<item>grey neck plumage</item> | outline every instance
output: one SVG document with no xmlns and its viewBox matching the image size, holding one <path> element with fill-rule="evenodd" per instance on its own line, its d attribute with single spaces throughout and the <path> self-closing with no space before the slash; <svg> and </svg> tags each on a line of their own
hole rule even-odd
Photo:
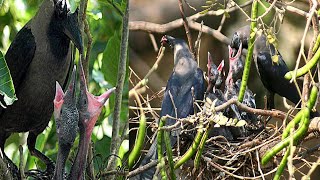
<svg viewBox="0 0 320 180">
<path fill-rule="evenodd" d="M 188 77 L 197 69 L 197 64 L 189 50 L 188 45 L 183 41 L 180 42 L 175 44 L 174 47 L 174 73 L 179 76 L 187 78 Z"/>
</svg>

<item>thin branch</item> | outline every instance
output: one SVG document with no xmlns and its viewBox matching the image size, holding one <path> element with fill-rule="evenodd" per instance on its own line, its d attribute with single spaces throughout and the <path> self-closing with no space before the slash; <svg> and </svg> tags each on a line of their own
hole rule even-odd
<svg viewBox="0 0 320 180">
<path fill-rule="evenodd" d="M 127 1 L 122 23 L 122 34 L 120 50 L 120 60 L 118 68 L 117 86 L 115 94 L 116 95 L 115 100 L 114 114 L 113 119 L 112 132 L 112 136 L 110 148 L 110 153 L 113 154 L 118 154 L 118 151 L 121 143 L 120 140 L 119 132 L 120 126 L 120 120 L 121 106 L 123 90 L 124 83 L 126 72 L 127 63 L 128 47 L 128 41 L 129 31 L 128 27 L 129 11 L 129 1 Z M 116 156 L 111 156 L 108 163 L 107 167 L 107 171 L 114 170 L 116 167 L 116 163 L 117 159 Z M 115 177 L 111 178 L 112 179 Z"/>
<path fill-rule="evenodd" d="M 295 80 L 296 78 L 298 66 L 299 66 L 302 54 L 304 54 L 304 45 L 307 33 L 311 22 L 312 18 L 308 18 L 306 24 L 302 39 L 301 39 L 300 43 L 301 42 L 299 53 L 298 57 L 296 61 L 296 65 L 293 73 L 292 79 L 289 81 L 291 82 Z M 310 13 L 312 16 L 315 12 L 316 11 L 317 3 L 316 3 L 314 5 L 313 3 L 311 10 L 310 8 Z"/>
<path fill-rule="evenodd" d="M 20 156 L 19 168 L 21 179 L 24 180 L 26 179 L 24 171 L 24 165 L 23 152 L 23 148 L 20 144 L 19 149 L 19 158 Z"/>
<path fill-rule="evenodd" d="M 94 146 L 93 142 L 90 142 L 89 148 L 88 151 L 87 161 L 88 163 L 86 169 L 87 174 L 88 178 L 88 179 L 93 180 L 95 180 L 94 170 L 93 157 L 93 150 Z"/>
<path fill-rule="evenodd" d="M 243 110 L 247 112 L 264 116 L 270 116 L 284 120 L 286 117 L 286 113 L 283 112 L 278 110 L 267 110 L 251 108 L 239 102 L 237 99 L 233 98 L 232 98 L 225 103 L 221 105 L 216 107 L 215 110 L 216 112 L 221 111 L 225 109 L 231 105 L 232 104 L 234 104 L 239 107 L 239 109 Z"/>
<path fill-rule="evenodd" d="M 148 72 L 143 79 L 142 79 L 136 84 L 134 88 L 129 91 L 129 97 L 132 97 L 133 93 L 133 89 L 135 91 L 139 88 L 141 88 L 141 86 L 146 85 L 147 82 L 150 75 L 156 70 L 157 70 L 159 64 L 161 60 L 164 55 L 165 49 L 165 47 L 161 46 L 159 50 L 158 55 L 156 61 L 152 67 Z"/>
<path fill-rule="evenodd" d="M 189 48 L 194 57 L 195 58 L 196 58 L 196 54 L 195 50 L 193 46 L 193 43 L 191 34 L 188 24 L 188 20 L 186 18 L 183 6 L 182 0 L 178 0 L 179 4 L 179 7 L 180 11 L 183 21 L 183 23 L 187 37 L 189 45 Z"/>
<path fill-rule="evenodd" d="M 85 24 L 86 22 L 86 12 L 87 8 L 88 0 L 81 0 L 80 3 L 79 23 L 80 33 L 81 31 L 81 37 L 84 37 L 84 33 L 86 33 L 86 35 L 90 34 L 89 26 Z M 89 72 L 88 74 L 89 66 L 89 61 L 87 61 L 87 58 L 86 58 L 84 53 L 83 52 L 80 56 L 82 63 L 82 64 L 84 71 L 85 77 L 88 78 Z M 91 49 L 91 44 L 88 44 L 90 46 L 88 46 L 86 54 L 87 54 L 87 57 L 89 57 L 88 52 L 89 51 L 90 53 Z M 84 48 L 84 41 L 83 40 L 82 44 Z M 91 42 L 92 44 L 92 36 L 91 38 Z M 86 36 L 89 38 L 90 38 L 90 36 Z M 89 43 L 89 41 L 87 42 Z"/>
<path fill-rule="evenodd" d="M 148 170 L 149 169 L 156 166 L 158 162 L 159 161 L 151 161 L 151 162 L 134 170 L 130 172 L 129 173 L 127 177 L 128 178 L 136 175 Z"/>
<path fill-rule="evenodd" d="M 308 54 L 308 59 L 307 57 L 306 64 L 314 55 L 313 49 L 315 42 L 316 42 L 319 31 L 318 28 L 319 28 L 318 23 L 318 19 L 317 21 L 316 15 L 313 15 L 311 19 L 313 27 L 313 38 L 311 42 L 310 43 Z M 309 94 L 309 90 L 310 80 L 311 76 L 310 73 L 308 73 L 304 75 L 303 87 L 302 96 L 302 107 L 304 107 L 306 102 L 308 101 Z M 309 0 L 310 8 L 311 10 L 314 5 L 316 5 L 317 7 L 317 1 L 315 0 Z M 315 2 L 316 4 L 314 4 Z"/>
<path fill-rule="evenodd" d="M 155 33 L 164 34 L 167 32 L 180 27 L 183 26 L 183 20 L 184 19 L 180 18 L 165 24 L 160 24 L 142 21 L 133 21 L 129 22 L 129 29 L 132 31 L 145 31 L 151 33 Z M 201 18 L 207 16 L 220 16 L 226 13 L 230 13 L 239 9 L 239 7 L 243 8 L 252 4 L 252 0 L 250 0 L 243 4 L 238 7 L 236 6 L 226 9 L 223 11 L 219 10 L 215 11 L 214 10 L 210 11 L 205 14 L 197 13 L 191 16 L 185 18 L 188 22 L 189 27 L 195 30 L 200 31 L 201 29 L 201 24 L 195 21 Z M 222 33 L 207 26 L 203 26 L 202 31 L 207 34 L 211 35 L 218 40 L 226 44 L 229 44 L 230 40 L 230 39 L 223 35 Z"/>
<path fill-rule="evenodd" d="M 149 36 L 155 51 L 156 53 L 159 49 L 157 43 L 153 34 L 151 33 L 149 33 Z"/>
</svg>

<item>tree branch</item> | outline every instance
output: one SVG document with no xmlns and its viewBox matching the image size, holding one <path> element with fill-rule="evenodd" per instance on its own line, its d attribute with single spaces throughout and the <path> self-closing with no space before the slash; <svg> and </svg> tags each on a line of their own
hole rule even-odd
<svg viewBox="0 0 320 180">
<path fill-rule="evenodd" d="M 145 31 L 151 33 L 155 33 L 164 34 L 167 32 L 180 27 L 184 25 L 184 22 L 182 18 L 180 18 L 173 21 L 163 24 L 159 24 L 150 22 L 140 21 L 133 21 L 129 22 L 129 29 L 132 31 Z M 196 21 L 201 18 L 207 16 L 220 16 L 225 14 L 226 13 L 230 13 L 239 9 L 239 7 L 242 8 L 250 5 L 254 1 L 250 0 L 243 4 L 238 7 L 239 6 L 234 6 L 230 8 L 226 9 L 220 9 L 216 11 L 213 10 L 209 11 L 205 14 L 197 13 L 191 16 L 187 17 L 186 18 L 186 22 L 187 21 L 190 28 L 199 31 L 201 30 L 201 24 L 197 22 Z M 207 26 L 203 25 L 202 28 L 202 32 L 208 34 L 212 36 L 218 40 L 226 44 L 229 44 L 230 40 L 229 38 L 228 38 L 219 31 L 213 29 Z"/>
<path fill-rule="evenodd" d="M 179 4 L 179 7 L 180 11 L 183 21 L 183 23 L 187 37 L 189 45 L 189 48 L 194 57 L 195 58 L 196 58 L 196 54 L 195 50 L 193 46 L 193 43 L 191 34 L 188 24 L 188 20 L 186 18 L 184 11 L 182 0 L 178 0 Z"/>
<path fill-rule="evenodd" d="M 119 132 L 120 126 L 120 120 L 121 106 L 123 89 L 126 72 L 127 63 L 128 47 L 128 41 L 129 31 L 128 27 L 129 11 L 129 1 L 127 1 L 122 23 L 122 36 L 121 40 L 120 59 L 118 70 L 117 86 L 115 94 L 116 94 L 116 98 L 115 103 L 113 120 L 112 133 L 112 137 L 110 149 L 111 154 L 118 154 L 118 151 L 121 143 L 120 140 Z M 108 163 L 107 170 L 108 171 L 117 169 L 116 168 L 116 160 L 117 160 L 116 156 L 111 156 Z M 114 175 L 110 178 L 114 180 Z"/>
</svg>

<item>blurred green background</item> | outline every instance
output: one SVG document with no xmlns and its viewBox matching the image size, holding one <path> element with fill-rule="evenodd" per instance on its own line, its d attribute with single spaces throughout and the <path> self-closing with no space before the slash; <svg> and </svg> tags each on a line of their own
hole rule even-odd
<svg viewBox="0 0 320 180">
<path fill-rule="evenodd" d="M 115 87 L 117 82 L 117 77 L 120 47 L 122 24 L 122 14 L 125 8 L 127 0 L 88 0 L 87 17 L 93 39 L 92 49 L 90 57 L 89 75 L 89 91 L 95 95 L 100 95 L 108 88 Z M 5 54 L 16 34 L 37 12 L 42 0 L 0 0 L 0 51 Z M 110 146 L 112 130 L 112 124 L 114 101 L 114 95 L 112 95 L 102 112 L 97 122 L 92 135 L 92 140 L 94 143 L 94 160 L 95 172 L 102 171 L 107 164 L 107 159 L 110 154 Z M 19 161 L 19 154 L 18 149 L 19 145 L 23 145 L 23 157 L 26 164 L 25 169 L 33 169 L 38 167 L 45 168 L 44 164 L 37 159 L 30 156 L 26 143 L 27 133 L 15 133 L 6 141 L 5 152 L 10 159 L 17 165 Z M 52 117 L 47 128 L 42 134 L 38 136 L 37 141 L 36 148 L 55 161 L 58 147 L 56 132 L 55 123 Z M 127 123 L 128 115 L 128 75 L 126 75 L 121 113 L 121 123 L 120 134 L 128 134 L 127 130 L 123 132 L 124 127 Z M 125 155 L 129 147 L 129 140 L 124 140 L 118 154 L 123 162 L 126 160 Z M 81 1 L 79 0 L 70 0 L 70 7 L 73 12 Z M 76 154 L 78 143 L 78 136 L 73 149 L 69 158 L 73 159 Z M 70 161 L 68 161 L 66 170 L 68 173 L 70 166 Z M 85 35 L 84 39 L 86 48 L 87 39 Z M 77 53 L 76 62 L 79 59 Z"/>
</svg>

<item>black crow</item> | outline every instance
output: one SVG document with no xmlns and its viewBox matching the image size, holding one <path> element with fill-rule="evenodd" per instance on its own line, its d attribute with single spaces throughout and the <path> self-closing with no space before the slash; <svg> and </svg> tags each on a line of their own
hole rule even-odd
<svg viewBox="0 0 320 180">
<path fill-rule="evenodd" d="M 263 84 L 268 91 L 268 108 L 273 110 L 274 106 L 274 94 L 276 93 L 283 97 L 288 98 L 292 103 L 298 104 L 300 100 L 300 97 L 297 89 L 294 84 L 285 79 L 284 76 L 289 70 L 279 51 L 275 48 L 273 44 L 268 43 L 265 35 L 259 35 L 256 39 L 254 45 L 254 50 L 253 54 L 254 60 L 258 73 Z M 248 48 L 248 40 L 250 36 L 250 26 L 244 26 L 235 32 L 232 39 L 231 43 L 231 47 L 236 51 L 240 48 L 241 50 L 240 44 L 242 44 L 242 48 Z"/>
<path fill-rule="evenodd" d="M 72 41 L 81 53 L 83 49 L 81 35 L 77 19 L 77 12 L 71 13 L 67 7 L 66 0 L 44 0 L 37 13 L 17 34 L 10 46 L 5 56 L 6 61 L 11 73 L 18 100 L 13 105 L 9 106 L 6 109 L 0 108 L 0 146 L 3 151 L 6 139 L 13 133 L 18 132 L 29 132 L 27 143 L 31 155 L 36 156 L 47 165 L 47 172 L 53 175 L 54 164 L 51 160 L 35 148 L 36 138 L 47 126 L 54 109 L 52 101 L 55 95 L 55 85 L 56 81 L 65 87 L 73 65 L 71 55 L 70 41 Z M 5 156 L 10 169 L 16 173 L 17 169 L 9 159 Z"/>
<path fill-rule="evenodd" d="M 174 53 L 174 66 L 173 71 L 168 81 L 164 95 L 161 107 L 160 118 L 164 116 L 168 115 L 175 118 L 184 118 L 189 115 L 194 114 L 194 106 L 193 95 L 196 100 L 203 100 L 204 95 L 205 91 L 205 86 L 204 82 L 203 71 L 199 68 L 190 51 L 186 42 L 181 39 L 177 39 L 167 35 L 162 37 L 161 42 L 164 45 L 169 45 L 173 49 Z M 141 166 L 149 163 L 152 158 L 154 160 L 157 159 L 156 141 L 151 146 L 146 156 L 142 161 Z M 152 168 L 132 178 L 135 179 L 142 179 L 146 180 L 152 179 L 155 172 L 155 168 Z M 175 130 L 170 133 L 170 138 L 172 147 L 176 142 L 179 131 Z M 166 123 L 167 126 L 175 124 L 176 120 L 172 118 L 167 118 Z M 194 95 L 192 92 L 192 87 L 194 90 Z"/>
</svg>

